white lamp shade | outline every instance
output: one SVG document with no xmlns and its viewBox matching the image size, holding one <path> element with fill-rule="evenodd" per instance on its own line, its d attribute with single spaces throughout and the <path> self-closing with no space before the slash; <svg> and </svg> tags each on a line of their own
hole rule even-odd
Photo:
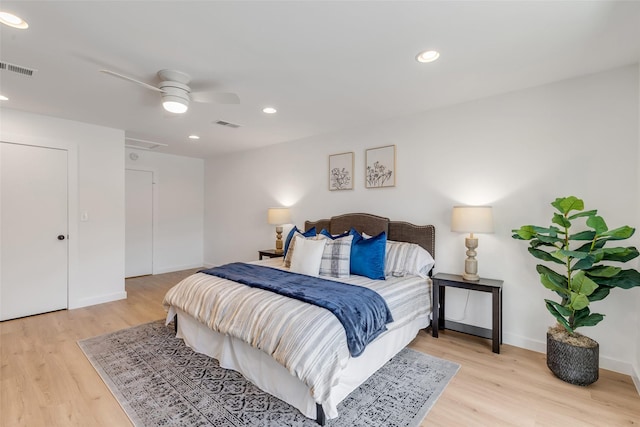
<svg viewBox="0 0 640 427">
<path fill-rule="evenodd" d="M 287 224 L 291 223 L 291 218 L 289 208 L 280 207 L 282 208 L 268 208 L 268 223 L 274 225 L 278 225 Z"/>
<path fill-rule="evenodd" d="M 452 212 L 451 227 L 451 231 L 457 232 L 480 233 L 493 233 L 493 225 L 492 206 L 454 206 Z"/>
</svg>

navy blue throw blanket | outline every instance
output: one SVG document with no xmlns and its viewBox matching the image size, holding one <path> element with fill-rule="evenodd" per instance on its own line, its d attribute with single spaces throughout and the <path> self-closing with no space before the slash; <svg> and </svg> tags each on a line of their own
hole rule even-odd
<svg viewBox="0 0 640 427">
<path fill-rule="evenodd" d="M 329 310 L 339 319 L 345 330 L 350 354 L 354 357 L 359 356 L 370 342 L 386 330 L 386 324 L 393 321 L 391 313 L 384 299 L 376 292 L 367 288 L 281 270 L 269 267 L 238 262 L 199 271 L 204 273 L 238 282 L 248 286 L 263 289 L 306 302 Z"/>
</svg>

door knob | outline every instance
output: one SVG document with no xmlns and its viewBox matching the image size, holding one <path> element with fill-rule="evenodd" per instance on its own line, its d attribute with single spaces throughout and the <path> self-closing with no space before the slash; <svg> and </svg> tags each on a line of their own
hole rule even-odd
<svg viewBox="0 0 640 427">
<path fill-rule="evenodd" d="M 65 236 L 63 235 L 58 235 L 57 238 L 59 240 L 64 240 L 65 238 Z"/>
</svg>

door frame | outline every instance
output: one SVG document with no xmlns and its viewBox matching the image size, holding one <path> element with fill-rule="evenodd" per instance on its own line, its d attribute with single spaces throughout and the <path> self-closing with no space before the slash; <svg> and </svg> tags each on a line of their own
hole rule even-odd
<svg viewBox="0 0 640 427">
<path fill-rule="evenodd" d="M 68 239 L 67 243 L 68 247 L 67 270 L 67 309 L 76 308 L 76 295 L 78 292 L 79 276 L 78 267 L 79 253 L 78 230 L 79 214 L 78 203 L 78 147 L 77 143 L 71 142 L 62 143 L 54 139 L 30 137 L 26 139 L 24 135 L 18 135 L 3 133 L 0 139 L 1 142 L 35 147 L 66 150 L 67 154 L 67 221 Z"/>
<path fill-rule="evenodd" d="M 54 172 L 54 176 L 45 175 L 38 175 L 34 178 L 38 184 L 36 191 L 46 190 L 48 196 L 55 195 L 55 199 L 48 199 L 46 203 L 55 203 L 55 207 L 51 205 L 56 224 L 55 228 L 46 228 L 46 235 L 41 234 L 42 229 L 38 229 L 39 233 L 37 239 L 44 239 L 48 242 L 40 242 L 46 245 L 52 245 L 51 238 L 62 233 L 64 242 L 64 255 L 59 250 L 61 243 L 53 243 L 55 264 L 50 266 L 57 272 L 52 278 L 53 282 L 41 283 L 45 276 L 37 275 L 38 282 L 32 282 L 27 279 L 26 286 L 33 292 L 38 293 L 41 289 L 46 299 L 36 298 L 35 302 L 19 309 L 13 308 L 1 301 L 2 307 L 1 317 L 3 321 L 45 313 L 53 311 L 65 310 L 69 309 L 69 211 L 69 150 L 65 148 L 59 148 L 39 146 L 28 144 L 21 144 L 0 140 L 0 147 L 7 156 L 8 166 L 14 158 L 9 154 L 16 153 L 19 159 L 32 164 L 31 160 L 39 159 L 46 163 L 42 163 L 43 169 Z M 7 283 L 0 283 L 8 293 L 3 295 L 7 297 L 9 302 L 14 302 L 28 297 L 28 292 L 17 290 L 21 287 Z M 24 171 L 19 173 L 19 177 L 11 173 L 6 177 L 21 180 L 22 184 L 27 183 L 23 196 L 30 197 L 34 188 L 29 186 L 29 175 L 24 175 Z M 22 254 L 17 258 L 10 256 L 14 261 L 32 263 L 34 254 L 31 250 L 22 251 L 28 247 L 22 247 L 18 252 Z M 13 200 L 18 203 L 15 198 L 15 193 L 10 191 L 14 197 L 7 199 L 0 197 L 0 204 Z M 17 212 L 14 206 L 6 205 L 12 218 Z M 54 187 L 46 187 L 47 176 L 54 182 Z M 19 230 L 26 228 L 31 228 L 24 223 L 15 224 Z M 12 255 L 11 244 L 6 247 L 8 255 Z M 36 248 L 37 256 L 44 256 L 44 252 Z M 10 271 L 15 274 L 21 271 L 11 267 Z M 14 224 L 10 222 L 6 224 L 10 230 Z M 12 186 L 10 181 L 6 181 L 9 186 L 6 191 Z M 13 167 L 15 163 L 8 169 L 16 171 Z M 14 235 L 14 238 L 19 236 L 24 239 L 23 235 Z M 40 186 L 42 179 L 45 186 Z M 0 216 L 0 221 L 7 219 Z M 7 266 L 0 264 L 0 269 Z M 57 276 L 58 272 L 65 277 Z M 30 210 L 38 209 L 31 206 Z M 18 300 L 15 299 L 18 291 Z"/>
<path fill-rule="evenodd" d="M 158 226 L 158 203 L 157 184 L 159 180 L 158 171 L 156 168 L 135 165 L 125 165 L 125 175 L 127 170 L 131 170 L 135 171 L 148 172 L 152 173 L 152 275 L 156 275 L 156 261 L 155 257 L 156 253 L 156 243 L 158 232 L 157 228 Z M 125 228 L 126 226 L 126 217 L 125 219 Z M 124 185 L 126 186 L 126 180 Z M 125 188 L 125 194 L 126 192 L 126 187 Z"/>
</svg>

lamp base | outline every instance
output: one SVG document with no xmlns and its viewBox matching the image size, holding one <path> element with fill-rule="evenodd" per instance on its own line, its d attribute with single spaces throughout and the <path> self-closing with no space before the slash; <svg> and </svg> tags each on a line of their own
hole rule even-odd
<svg viewBox="0 0 640 427">
<path fill-rule="evenodd" d="M 477 259 L 474 257 L 478 254 L 474 251 L 478 246 L 478 238 L 469 237 L 465 239 L 465 245 L 467 249 L 466 253 L 467 257 L 465 260 L 465 270 L 462 276 L 465 280 L 470 281 L 479 281 L 478 268 Z"/>
<path fill-rule="evenodd" d="M 276 243 L 275 252 L 276 254 L 280 254 L 284 252 L 283 249 L 283 242 L 282 237 L 283 227 L 281 226 L 276 226 Z"/>
<path fill-rule="evenodd" d="M 480 277 L 476 274 L 469 274 L 465 272 L 465 273 L 462 274 L 463 279 L 467 281 L 479 281 L 480 279 Z"/>
</svg>

